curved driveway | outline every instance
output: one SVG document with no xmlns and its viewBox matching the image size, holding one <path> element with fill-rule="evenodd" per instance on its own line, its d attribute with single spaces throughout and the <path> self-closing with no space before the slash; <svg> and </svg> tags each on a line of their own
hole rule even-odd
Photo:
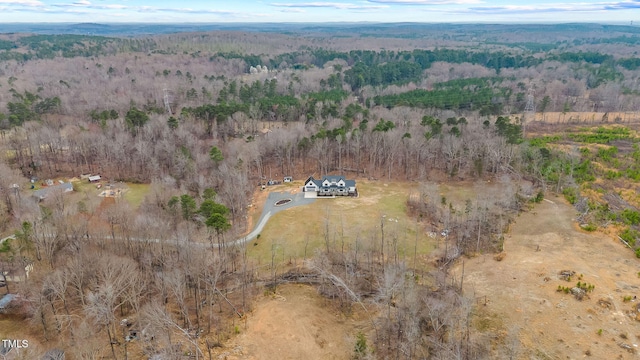
<svg viewBox="0 0 640 360">
<path fill-rule="evenodd" d="M 291 194 L 290 192 L 271 192 L 265 202 L 262 213 L 254 229 L 247 235 L 225 245 L 242 245 L 256 238 L 258 234 L 260 234 L 270 217 L 278 212 L 292 207 L 309 204 L 315 201 L 315 198 L 304 198 L 304 192 L 299 192 L 295 194 Z M 276 206 L 275 203 L 284 199 L 292 199 L 292 201 L 284 205 Z"/>
<path fill-rule="evenodd" d="M 303 192 L 292 194 L 288 192 L 271 192 L 266 201 L 261 215 L 254 229 L 247 235 L 230 242 L 224 243 L 223 246 L 232 245 L 242 245 L 256 238 L 261 232 L 271 216 L 278 212 L 292 207 L 309 204 L 315 201 L 315 198 L 305 198 Z M 167 242 L 177 246 L 187 244 L 193 246 L 207 247 L 212 246 L 217 246 L 220 244 L 211 244 L 195 242 L 183 242 L 177 239 L 169 240 L 137 238 L 128 238 L 127 240 L 156 243 Z M 286 204 L 279 206 L 274 205 L 276 202 L 285 199 L 291 199 L 292 201 Z M 0 240 L 0 244 L 9 239 L 15 239 L 15 235 L 11 235 Z"/>
</svg>

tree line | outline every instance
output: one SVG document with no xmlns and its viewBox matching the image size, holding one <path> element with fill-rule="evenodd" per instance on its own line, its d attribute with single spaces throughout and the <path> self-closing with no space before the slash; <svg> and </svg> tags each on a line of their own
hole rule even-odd
<svg viewBox="0 0 640 360">
<path fill-rule="evenodd" d="M 431 50 L 343 50 L 308 47 L 259 56 L 247 51 L 198 52 L 175 40 L 181 36 L 119 41 L 126 53 L 60 60 L 7 61 L 0 77 L 8 116 L 3 119 L 2 149 L 7 158 L 0 166 L 0 230 L 16 230 L 15 237 L 0 248 L 1 265 L 33 262 L 45 269 L 20 288 L 32 304 L 24 313 L 43 338 L 55 340 L 77 357 L 104 356 L 127 358 L 131 326 L 145 345 L 143 354 L 176 358 L 187 352 L 200 357 L 233 334 L 232 319 L 250 310 L 254 294 L 278 285 L 278 264 L 260 264 L 247 257 L 246 248 L 232 243 L 247 230 L 246 216 L 253 191 L 271 172 L 300 179 L 312 174 L 339 173 L 359 178 L 415 181 L 422 184 L 406 204 L 416 221 L 447 230 L 447 240 L 432 255 L 434 271 L 421 271 L 408 252 L 399 250 L 397 230 L 380 223 L 348 247 L 327 241 L 309 263 L 322 294 L 334 299 L 347 312 L 354 306 L 372 306 L 380 314 L 372 319 L 372 333 L 359 338 L 356 355 L 405 358 L 491 358 L 487 340 L 469 326 L 472 304 L 446 270 L 460 255 L 500 250 L 507 223 L 529 202 L 541 201 L 545 191 L 556 191 L 582 201 L 576 186 L 590 181 L 597 173 L 593 160 L 621 161 L 615 152 L 566 154 L 551 147 L 554 138 L 524 139 L 521 111 L 532 76 L 541 76 L 543 112 L 579 106 L 576 99 L 588 99 L 610 108 L 632 106 L 636 94 L 619 95 L 617 85 L 635 79 L 627 72 L 624 79 L 600 67 L 615 60 L 574 52 L 561 60 L 502 51 L 435 48 Z M 149 184 L 151 189 L 137 210 L 125 201 L 103 201 L 82 193 L 74 204 L 60 192 L 39 204 L 12 186 L 34 176 L 41 178 L 100 173 L 112 180 Z M 500 193 L 487 193 L 458 206 L 440 195 L 430 178 L 452 180 L 492 179 L 501 183 Z M 600 142 L 630 139 L 628 132 L 604 130 L 570 135 L 572 140 Z M 618 217 L 630 224 L 624 238 L 634 238 L 638 216 L 629 210 Z M 637 176 L 637 164 L 630 162 L 611 176 Z M 261 64 L 280 71 L 247 75 L 247 67 Z M 339 225 L 327 221 L 324 235 L 327 240 Z M 193 39 L 201 47 L 209 38 L 204 36 Z M 614 78 L 597 83 L 601 73 Z M 587 96 L 588 83 L 598 84 Z"/>
</svg>

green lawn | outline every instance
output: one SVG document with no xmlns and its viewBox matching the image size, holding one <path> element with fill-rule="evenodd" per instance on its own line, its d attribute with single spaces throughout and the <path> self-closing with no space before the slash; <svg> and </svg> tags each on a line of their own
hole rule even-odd
<svg viewBox="0 0 640 360">
<path fill-rule="evenodd" d="M 137 209 L 141 204 L 144 199 L 151 189 L 150 184 L 137 184 L 127 183 L 128 190 L 124 193 L 123 198 L 128 201 L 132 208 Z"/>
<path fill-rule="evenodd" d="M 130 204 L 133 209 L 137 209 L 151 189 L 149 184 L 139 184 L 127 183 L 120 186 L 126 190 L 122 197 Z M 101 189 L 98 190 L 95 183 L 90 183 L 85 180 L 73 182 L 75 192 L 71 199 L 76 202 L 82 200 L 88 197 L 98 202 L 101 202 L 103 198 L 99 197 L 100 193 L 105 190 L 104 183 Z"/>
<path fill-rule="evenodd" d="M 423 229 L 406 215 L 406 202 L 409 192 L 415 189 L 417 184 L 371 182 L 359 180 L 358 185 L 360 196 L 356 198 L 317 199 L 313 204 L 289 209 L 278 213 L 271 218 L 265 227 L 259 239 L 248 244 L 249 255 L 263 264 L 270 263 L 273 255 L 278 263 L 294 258 L 301 259 L 305 256 L 305 246 L 307 258 L 311 257 L 316 249 L 329 247 L 334 251 L 347 251 L 356 248 L 356 239 L 359 251 L 374 248 L 379 250 L 381 241 L 381 223 L 384 228 L 386 250 L 396 246 L 399 256 L 413 257 L 416 246 L 418 255 L 429 253 L 434 247 L 435 240 L 428 237 Z"/>
</svg>

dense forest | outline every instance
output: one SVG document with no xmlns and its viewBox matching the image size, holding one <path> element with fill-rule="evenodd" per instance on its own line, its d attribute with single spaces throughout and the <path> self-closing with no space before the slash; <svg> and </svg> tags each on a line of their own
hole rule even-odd
<svg viewBox="0 0 640 360">
<path fill-rule="evenodd" d="M 249 257 L 245 246 L 228 245 L 250 230 L 248 207 L 260 185 L 280 174 L 298 179 L 335 173 L 362 179 L 420 183 L 418 194 L 405 200 L 408 214 L 417 222 L 444 227 L 452 243 L 430 263 L 408 265 L 390 251 L 391 238 L 381 226 L 370 230 L 375 234 L 363 251 L 357 246 L 319 249 L 306 268 L 330 287 L 322 291 L 347 310 L 360 305 L 381 312 L 372 322 L 368 353 L 364 337 L 357 342 L 354 357 L 460 359 L 508 357 L 503 338 L 487 341 L 489 334 L 474 330 L 466 319 L 473 310 L 472 303 L 448 277 L 447 269 L 458 257 L 502 250 L 503 232 L 518 213 L 555 191 L 580 208 L 582 226 L 595 229 L 611 222 L 622 224 L 621 235 L 640 257 L 640 217 L 630 196 L 616 196 L 617 207 L 593 196 L 598 178 L 636 183 L 640 180 L 638 138 L 633 128 L 640 103 L 640 31 L 637 27 L 576 24 L 535 26 L 497 25 L 408 25 L 400 26 L 330 26 L 252 29 L 126 36 L 118 31 L 96 35 L 8 32 L 0 35 L 0 196 L 0 234 L 16 234 L 0 246 L 1 266 L 36 263 L 36 270 L 29 282 L 5 287 L 29 300 L 19 311 L 40 338 L 78 358 L 127 358 L 127 339 L 121 324 L 128 318 L 147 331 L 137 354 L 163 354 L 164 358 L 203 357 L 232 333 L 233 318 L 249 312 L 256 294 L 277 284 L 275 266 L 265 270 Z M 108 203 L 87 196 L 74 204 L 59 194 L 36 203 L 26 190 L 30 179 L 71 178 L 82 174 L 101 174 L 114 182 L 149 185 L 150 189 L 137 208 L 123 201 Z M 504 188 L 500 196 L 471 200 L 458 211 L 428 183 L 433 180 L 450 181 L 498 180 Z M 572 125 L 563 135 L 544 135 L 558 125 Z M 593 131 L 577 127 L 601 126 Z"/>
</svg>

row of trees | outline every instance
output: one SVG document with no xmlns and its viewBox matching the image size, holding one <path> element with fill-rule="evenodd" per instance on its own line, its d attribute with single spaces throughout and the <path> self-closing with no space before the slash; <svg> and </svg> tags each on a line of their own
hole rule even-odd
<svg viewBox="0 0 640 360">
<path fill-rule="evenodd" d="M 129 43 L 157 43 L 160 47 L 184 46 L 168 41 L 174 37 L 135 40 L 92 37 L 37 35 L 17 38 L 15 45 L 33 48 L 75 48 L 90 52 L 94 45 L 101 49 L 127 45 L 127 51 L 93 51 L 98 58 L 72 57 L 61 63 L 54 58 L 25 62 L 7 60 L 0 78 L 6 80 L 9 86 L 0 95 L 0 109 L 13 102 L 10 88 L 20 94 L 29 92 L 45 99 L 58 100 L 47 105 L 53 112 L 67 115 L 112 109 L 120 113 L 126 112 L 133 101 L 140 107 L 147 106 L 163 108 L 163 88 L 173 90 L 177 107 L 196 107 L 216 102 L 239 102 L 255 105 L 265 114 L 276 106 L 297 107 L 302 94 L 328 88 L 344 90 L 355 91 L 358 96 L 370 97 L 396 95 L 402 100 L 386 99 L 376 103 L 391 106 L 401 105 L 481 110 L 493 114 L 507 114 L 523 111 L 527 88 L 536 88 L 537 103 L 549 97 L 544 107 L 545 111 L 582 111 L 593 110 L 616 111 L 635 108 L 637 104 L 637 77 L 634 58 L 592 50 L 570 49 L 533 56 L 513 47 L 508 51 L 495 49 L 491 46 L 477 50 L 448 47 L 431 49 L 365 50 L 339 51 L 337 44 L 325 47 L 301 47 L 299 51 L 254 53 L 189 51 L 163 55 L 145 52 Z M 416 93 L 411 83 L 426 89 L 445 81 L 473 77 L 480 72 L 502 76 L 502 84 L 452 84 L 431 93 Z M 254 79 L 234 83 L 234 76 L 247 72 L 248 66 L 269 64 L 269 69 L 278 69 L 278 73 L 253 74 Z M 296 112 L 283 118 L 297 122 L 305 112 Z M 203 40 L 199 38 L 192 43 L 195 49 Z M 21 120 L 10 123 L 5 119 L 4 128 Z M 96 98 L 100 99 L 107 104 L 96 104 Z M 322 69 L 328 62 L 332 68 Z"/>
<path fill-rule="evenodd" d="M 608 80 L 586 94 L 589 82 L 598 79 L 600 66 L 610 61 L 579 55 L 591 65 L 574 65 L 573 57 L 554 59 L 489 50 L 471 51 L 461 49 L 345 51 L 308 47 L 256 56 L 254 52 L 197 52 L 194 48 L 210 46 L 206 36 L 195 38 L 191 49 L 172 35 L 155 39 L 140 48 L 161 46 L 166 55 L 135 53 L 137 40 L 127 40 L 133 54 L 6 63 L 0 75 L 11 86 L 0 92 L 0 104 L 42 113 L 39 121 L 29 118 L 2 134 L 2 147 L 11 165 L 0 164 L 0 208 L 2 229 L 21 229 L 0 253 L 10 261 L 36 262 L 40 270 L 21 289 L 31 304 L 25 311 L 44 339 L 55 340 L 78 357 L 127 358 L 128 354 L 176 358 L 187 352 L 200 357 L 228 335 L 228 320 L 250 309 L 258 275 L 266 274 L 276 286 L 278 264 L 259 264 L 247 257 L 246 248 L 231 242 L 245 232 L 247 206 L 255 186 L 272 172 L 303 179 L 310 174 L 350 174 L 359 178 L 425 181 L 433 177 L 444 179 L 499 179 L 501 192 L 475 198 L 458 207 L 440 196 L 433 185 L 425 185 L 407 203 L 418 219 L 449 230 L 445 242 L 434 254 L 434 263 L 441 271 L 420 273 L 418 262 L 398 247 L 398 236 L 382 222 L 347 246 L 327 241 L 307 267 L 320 279 L 320 292 L 337 299 L 344 309 L 369 302 L 380 315 L 371 320 L 375 354 L 381 357 L 468 358 L 490 357 L 485 339 L 471 331 L 471 303 L 448 277 L 447 268 L 460 254 L 500 248 L 502 230 L 527 199 L 540 199 L 535 190 L 572 185 L 590 174 L 590 166 L 577 156 L 560 156 L 543 141 L 533 144 L 523 140 L 521 119 L 507 114 L 519 112 L 528 87 L 538 83 L 545 112 L 557 109 L 573 99 L 586 98 L 620 108 L 633 103 L 636 94 L 623 95 Z M 77 203 L 58 193 L 39 204 L 24 196 L 25 177 L 73 176 L 82 173 L 99 173 L 111 179 L 151 184 L 151 191 L 137 210 L 124 201 L 100 201 L 87 193 L 75 194 Z M 246 74 L 247 65 L 261 65 L 273 58 L 284 71 Z M 265 49 L 274 40 L 262 34 L 256 49 Z M 142 345 L 127 345 L 130 326 Z M 637 74 L 626 73 L 625 81 L 637 80 Z M 520 188 L 523 178 L 532 181 L 527 189 Z M 329 240 L 331 223 L 327 223 L 324 236 Z M 360 340 L 359 356 L 367 351 Z"/>
<path fill-rule="evenodd" d="M 368 78 L 378 73 L 369 71 L 357 73 L 365 65 L 356 65 L 343 73 L 333 68 L 307 70 L 302 78 L 295 69 L 282 72 L 267 80 L 265 74 L 252 75 L 263 79 L 244 83 L 217 77 L 210 77 L 194 70 L 192 78 L 172 76 L 157 81 L 152 68 L 159 67 L 148 63 L 149 59 L 127 59 L 123 56 L 111 59 L 109 69 L 117 69 L 110 76 L 102 64 L 82 64 L 55 73 L 40 71 L 45 68 L 56 68 L 60 64 L 39 64 L 32 69 L 31 63 L 8 68 L 7 78 L 13 91 L 0 96 L 0 105 L 8 110 L 0 120 L 0 125 L 5 128 L 50 114 L 66 116 L 79 113 L 102 122 L 112 118 L 113 111 L 122 115 L 131 108 L 131 103 L 152 112 L 165 110 L 163 92 L 155 81 L 166 83 L 161 87 L 172 89 L 171 110 L 178 114 L 182 108 L 191 109 L 223 103 L 240 103 L 245 105 L 244 109 L 231 109 L 227 117 L 240 110 L 254 120 L 287 121 L 325 120 L 329 115 L 338 117 L 341 111 L 326 111 L 319 116 L 314 108 L 320 99 L 327 110 L 334 106 L 338 108 L 349 105 L 342 103 L 349 93 L 342 87 L 356 89 L 359 100 L 369 108 L 379 104 L 388 107 L 403 106 L 470 111 L 477 111 L 482 115 L 491 114 L 498 115 L 522 112 L 526 104 L 527 88 L 536 87 L 535 103 L 537 111 L 621 111 L 634 108 L 639 101 L 633 86 L 636 76 L 632 71 L 617 72 L 598 65 L 585 65 L 575 69 L 568 65 L 549 62 L 527 70 L 503 70 L 498 78 L 489 69 L 468 64 L 453 66 L 439 63 L 425 71 L 426 79 L 389 72 L 388 80 Z M 189 62 L 205 67 L 207 59 L 191 58 Z M 82 79 L 72 80 L 77 68 L 85 68 Z M 417 89 L 412 85 L 401 85 L 409 81 L 432 90 Z M 377 65 L 380 69 L 395 69 L 395 64 Z M 33 86 L 36 76 L 42 85 L 35 92 Z M 111 112 L 104 120 L 98 114 L 105 109 Z M 488 77 L 476 77 L 470 74 L 484 72 Z M 381 82 L 397 85 L 384 88 Z M 241 64 L 220 64 L 222 68 Z M 33 74 L 33 79 L 26 78 L 24 74 Z M 535 73 L 539 80 L 529 80 Z M 95 87 L 95 91 L 85 91 L 89 87 Z M 105 104 L 98 103 L 96 99 L 103 99 Z M 304 94 L 309 94 L 305 102 Z M 124 61 L 120 66 L 115 63 Z"/>
</svg>

